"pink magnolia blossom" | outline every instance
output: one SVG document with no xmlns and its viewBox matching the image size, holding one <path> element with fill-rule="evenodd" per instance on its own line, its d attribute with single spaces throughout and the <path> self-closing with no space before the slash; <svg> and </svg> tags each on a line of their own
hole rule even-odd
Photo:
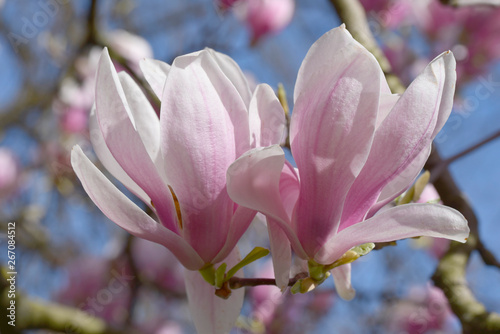
<svg viewBox="0 0 500 334">
<path fill-rule="evenodd" d="M 289 241 L 298 257 L 320 265 L 330 265 L 353 247 L 370 242 L 383 242 L 418 236 L 442 237 L 465 242 L 469 232 L 466 220 L 459 212 L 448 207 L 431 204 L 410 204 L 395 207 L 376 214 L 378 210 L 401 194 L 415 179 L 429 155 L 432 140 L 446 121 L 451 110 L 455 85 L 455 61 L 451 52 L 445 52 L 430 63 L 401 96 L 392 94 L 376 59 L 341 26 L 328 32 L 311 47 L 299 71 L 294 93 L 295 105 L 291 122 L 291 149 L 298 168 L 298 172 L 286 162 L 282 149 L 278 146 L 253 149 L 237 160 L 228 170 L 228 192 L 235 202 L 263 213 L 267 216 L 277 283 L 282 287 L 287 286 L 290 263 Z M 344 264 L 331 270 L 339 294 L 347 300 L 355 296 L 350 283 L 351 264 Z"/>
<path fill-rule="evenodd" d="M 239 1 L 242 1 L 240 0 L 216 0 L 215 2 L 218 7 L 223 10 L 230 8 L 234 5 Z"/>
<path fill-rule="evenodd" d="M 97 46 L 90 49 L 88 53 L 83 56 L 77 58 L 75 65 L 79 79 L 77 80 L 71 77 L 66 78 L 63 83 L 57 99 L 53 102 L 53 108 L 58 115 L 61 128 L 68 133 L 81 133 L 88 128 L 89 113 L 94 102 L 95 74 L 102 48 Z M 114 50 L 124 58 L 135 72 L 139 72 L 139 62 L 145 58 L 151 58 L 153 54 L 152 48 L 146 40 L 139 36 L 134 35 L 122 30 L 114 30 L 104 33 L 104 38 Z M 116 62 L 115 67 L 118 70 L 122 69 L 121 65 Z"/>
<path fill-rule="evenodd" d="M 182 329 L 180 325 L 174 322 L 170 321 L 171 322 L 166 322 L 154 333 L 157 334 L 181 334 L 183 333 Z"/>
<path fill-rule="evenodd" d="M 184 291 L 184 278 L 182 272 L 182 267 L 173 254 L 159 244 L 150 242 L 144 239 L 138 238 L 134 238 L 132 245 L 132 255 L 138 271 L 146 278 L 161 287 L 170 291 L 179 292 Z"/>
<path fill-rule="evenodd" d="M 19 167 L 18 162 L 13 153 L 9 149 L 5 148 L 0 148 L 0 199 L 9 196 L 15 189 L 20 177 L 20 171 Z"/>
<path fill-rule="evenodd" d="M 389 333 L 396 333 L 421 334 L 433 332 L 433 330 L 445 333 L 454 333 L 450 325 L 453 315 L 450 309 L 448 302 L 442 290 L 430 284 L 426 286 L 413 287 L 410 291 L 407 299 L 401 300 L 390 306 L 384 313 L 384 318 L 383 322 L 388 324 L 388 329 Z"/>
<path fill-rule="evenodd" d="M 276 309 L 282 304 L 286 297 L 281 293 L 280 289 L 275 286 L 269 285 L 263 285 L 252 288 L 250 292 L 253 300 L 251 318 L 267 327 L 273 319 Z M 272 262 L 266 261 L 256 275 L 257 277 L 268 278 L 273 278 L 273 269 Z"/>
<path fill-rule="evenodd" d="M 80 257 L 73 261 L 67 268 L 68 274 L 68 282 L 58 293 L 57 298 L 60 302 L 71 305 L 76 305 L 83 310 L 92 315 L 98 316 L 111 322 L 117 324 L 121 323 L 128 312 L 128 308 L 131 294 L 130 287 L 126 278 L 130 277 L 130 271 L 127 266 L 112 267 L 111 263 L 108 259 L 93 257 Z"/>
<path fill-rule="evenodd" d="M 127 62 L 135 72 L 140 72 L 139 64 L 142 59 L 147 58 L 153 58 L 153 51 L 151 46 L 148 41 L 141 37 L 130 33 L 124 30 L 118 30 L 107 31 L 104 35 L 105 40 L 108 44 L 113 49 L 127 60 Z"/>
<path fill-rule="evenodd" d="M 252 95 L 244 76 L 235 62 L 227 56 L 208 49 L 176 58 L 171 66 L 160 61 L 148 60 L 141 61 L 141 68 L 152 89 L 161 100 L 161 114 L 159 119 L 138 85 L 124 72 L 117 74 L 106 49 L 101 56 L 96 78 L 96 104 L 89 121 L 92 144 L 97 155 L 105 168 L 150 208 L 159 219 L 159 224 L 125 196 L 93 165 L 77 145 L 72 152 L 72 165 L 89 196 L 108 218 L 135 236 L 163 245 L 172 252 L 187 270 L 185 274 L 187 292 L 196 327 L 202 333 L 223 333 L 229 331 L 239 313 L 243 300 L 243 289 L 235 290 L 227 301 L 214 296 L 214 288 L 204 281 L 196 270 L 225 261 L 230 268 L 239 260 L 235 245 L 254 217 L 255 211 L 235 204 L 229 197 L 226 188 L 226 171 L 230 164 L 250 148 L 278 143 L 284 130 L 284 117 L 282 108 L 273 90 L 267 85 L 259 85 Z"/>
<path fill-rule="evenodd" d="M 438 0 L 427 0 L 417 1 L 403 0 L 399 1 L 384 0 L 380 1 L 364 1 L 365 8 L 371 11 L 370 17 L 375 18 L 376 22 L 392 29 L 396 29 L 404 25 L 417 28 L 427 41 L 430 49 L 429 55 L 433 56 L 445 48 L 454 51 L 457 61 L 457 73 L 459 85 L 479 75 L 487 73 L 490 63 L 500 57 L 500 36 L 498 32 L 500 28 L 500 9 L 483 6 L 466 6 L 466 2 L 472 4 L 479 1 L 463 1 L 463 5 L 457 1 L 459 8 L 443 4 Z M 420 51 L 413 50 L 403 45 L 405 40 L 397 34 L 383 34 L 381 38 L 388 37 L 384 45 L 384 51 L 388 57 L 394 70 L 404 81 L 409 83 L 414 76 L 414 69 L 420 65 L 422 55 Z M 494 5 L 495 1 L 491 1 L 488 5 Z M 481 1 L 484 5 L 489 1 Z"/>
<path fill-rule="evenodd" d="M 264 35 L 276 33 L 285 28 L 290 22 L 293 16 L 295 4 L 293 0 L 239 0 L 234 6 L 236 15 L 244 22 L 248 25 L 252 33 L 252 41 L 255 43 Z"/>
</svg>

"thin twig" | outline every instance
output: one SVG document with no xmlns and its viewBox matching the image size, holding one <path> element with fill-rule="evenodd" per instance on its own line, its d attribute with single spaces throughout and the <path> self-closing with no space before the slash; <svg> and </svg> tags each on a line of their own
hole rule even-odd
<svg viewBox="0 0 500 334">
<path fill-rule="evenodd" d="M 500 137 L 500 131 L 497 131 L 483 140 L 457 154 L 445 159 L 437 166 L 431 171 L 431 175 L 432 179 L 434 179 L 439 176 L 440 173 L 452 163 L 461 158 L 473 152 L 483 146 Z"/>
<path fill-rule="evenodd" d="M 276 280 L 269 278 L 246 278 L 232 277 L 229 281 L 229 285 L 231 289 L 237 289 L 243 287 L 254 287 L 262 285 L 276 285 Z M 308 277 L 308 273 L 299 273 L 289 280 L 288 286 L 292 286 L 300 279 Z"/>
</svg>

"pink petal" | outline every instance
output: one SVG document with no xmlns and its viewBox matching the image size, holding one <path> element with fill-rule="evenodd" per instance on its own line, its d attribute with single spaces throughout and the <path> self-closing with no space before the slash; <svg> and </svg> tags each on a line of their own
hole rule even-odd
<svg viewBox="0 0 500 334">
<path fill-rule="evenodd" d="M 90 138 L 93 148 L 100 161 L 106 169 L 109 172 L 125 186 L 129 190 L 152 208 L 150 198 L 128 175 L 118 163 L 113 156 L 106 145 L 104 138 L 98 124 L 97 118 L 95 112 L 95 106 L 91 109 L 89 121 Z"/>
<path fill-rule="evenodd" d="M 380 96 L 379 105 L 379 109 L 377 117 L 376 125 L 376 129 L 380 126 L 392 109 L 400 97 L 400 95 L 394 94 L 381 94 Z"/>
<path fill-rule="evenodd" d="M 232 200 L 241 205 L 247 207 L 265 214 L 268 219 L 272 218 L 274 222 L 280 226 L 291 242 L 294 249 L 297 254 L 302 257 L 307 258 L 290 224 L 290 219 L 283 204 L 282 198 L 280 194 L 280 177 L 284 166 L 285 160 L 284 153 L 280 147 L 277 145 L 265 148 L 257 148 L 249 151 L 239 158 L 228 168 L 227 175 L 227 190 Z"/>
<path fill-rule="evenodd" d="M 185 270 L 185 275 L 186 289 L 190 311 L 198 333 L 203 334 L 229 334 L 232 328 L 233 328 L 240 313 L 244 298 L 244 288 L 232 290 L 232 295 L 226 300 L 220 298 L 215 295 L 215 288 L 207 283 L 202 277 L 200 273 L 196 271 Z M 235 249 L 225 261 L 230 268 L 240 261 L 238 249 Z M 237 277 L 243 277 L 243 270 L 237 272 Z"/>
<path fill-rule="evenodd" d="M 422 170 L 422 166 L 424 165 L 428 158 L 432 148 L 432 144 L 423 149 L 415 159 L 402 173 L 398 175 L 386 185 L 383 188 L 376 204 L 371 207 L 365 218 L 370 218 L 374 215 L 384 206 L 390 203 L 408 189 L 409 185 L 416 179 Z"/>
<path fill-rule="evenodd" d="M 291 262 L 291 246 L 286 234 L 281 228 L 277 222 L 270 218 L 268 221 L 268 230 L 270 242 L 270 249 L 272 257 L 274 273 L 276 284 L 282 291 L 288 286 L 290 274 Z"/>
<path fill-rule="evenodd" d="M 156 113 L 141 89 L 128 73 L 124 72 L 120 72 L 118 76 L 127 100 L 128 105 L 136 130 L 139 135 L 141 140 L 151 159 L 156 163 L 160 160 L 160 167 L 162 158 L 160 153 L 160 124 L 159 119 Z"/>
<path fill-rule="evenodd" d="M 292 217 L 294 209 L 298 199 L 300 192 L 300 186 L 299 177 L 295 168 L 286 160 L 284 166 L 280 176 L 279 187 L 280 194 L 284 208 L 288 216 L 288 217 Z"/>
<path fill-rule="evenodd" d="M 163 92 L 166 79 L 170 70 L 170 65 L 164 62 L 158 60 L 150 59 L 142 59 L 139 64 L 145 78 L 158 98 L 161 99 Z"/>
<path fill-rule="evenodd" d="M 222 53 L 215 51 L 211 49 L 205 49 L 210 52 L 225 75 L 231 82 L 239 93 L 246 107 L 248 107 L 252 98 L 252 94 L 247 80 L 244 74 L 238 65 L 233 59 L 226 55 Z"/>
<path fill-rule="evenodd" d="M 352 37 L 343 24 L 342 25 L 327 32 L 312 45 L 303 61 L 298 73 L 294 91 L 294 103 L 296 102 L 300 94 L 310 89 L 311 85 L 315 85 L 319 77 L 330 77 L 332 73 L 336 73 L 341 69 L 346 67 L 345 64 L 351 63 L 352 52 L 356 53 L 359 52 L 370 56 L 375 60 L 371 54 L 359 43 Z M 390 90 L 384 78 L 379 74 L 383 73 L 378 65 L 379 70 L 378 81 L 380 84 L 380 89 L 382 93 L 390 93 Z M 347 48 L 352 51 L 346 52 Z"/>
<path fill-rule="evenodd" d="M 132 202 L 111 183 L 90 161 L 85 155 L 79 146 L 75 146 L 72 151 L 71 158 L 72 165 L 86 192 L 103 213 L 110 219 L 125 230 L 133 235 L 162 245 L 169 249 L 179 260 L 185 267 L 194 270 L 200 269 L 204 263 L 197 253 L 179 236 L 156 222 Z"/>
<path fill-rule="evenodd" d="M 410 185 L 416 175 L 425 163 L 424 159 L 415 160 L 418 157 L 423 158 L 428 153 L 420 153 L 428 149 L 432 140 L 437 133 L 436 127 L 441 127 L 451 111 L 455 81 L 455 61 L 451 53 L 446 53 L 436 59 L 428 65 L 422 74 L 415 79 L 395 105 L 393 109 L 376 131 L 370 154 L 360 174 L 352 186 L 345 203 L 340 230 L 362 220 L 371 206 L 375 204 L 383 188 L 400 174 L 411 177 L 406 178 L 406 185 L 401 187 L 401 177 L 397 182 L 397 189 L 404 189 Z"/>
<path fill-rule="evenodd" d="M 138 125 L 143 121 L 133 119 L 133 113 L 130 109 L 125 92 L 121 85 L 106 48 L 105 48 L 100 58 L 96 81 L 96 116 L 106 144 L 116 161 L 137 185 L 144 190 L 151 199 L 161 221 L 166 227 L 173 231 L 178 232 L 177 220 L 171 194 L 158 172 L 154 163 L 138 132 Z M 132 107 L 136 103 L 131 100 Z"/>
<path fill-rule="evenodd" d="M 274 218 L 268 218 L 268 230 L 273 261 L 274 274 L 276 279 L 277 285 L 283 291 L 288 284 L 290 275 L 291 265 L 291 252 L 290 243 L 286 234 L 279 225 Z M 286 160 L 280 177 L 279 186 L 280 195 L 283 206 L 288 217 L 291 217 L 300 192 L 300 186 L 298 176 L 295 170 L 287 160 Z"/>
<path fill-rule="evenodd" d="M 161 112 L 162 150 L 165 156 L 165 166 L 169 176 L 169 182 L 179 201 L 183 219 L 184 236 L 207 262 L 211 261 L 224 246 L 231 221 L 234 204 L 226 193 L 226 170 L 240 152 L 246 151 L 249 147 L 249 132 L 247 111 L 239 93 L 220 68 L 210 51 L 205 50 L 200 52 L 176 58 L 168 75 L 162 101 Z"/>
<path fill-rule="evenodd" d="M 368 155 L 372 140 L 379 104 L 381 70 L 373 55 L 353 39 L 343 26 L 327 33 L 312 46 L 299 71 L 295 93 L 296 100 L 291 123 L 291 142 L 292 152 L 301 176 L 301 190 L 294 217 L 297 229 L 297 233 L 306 252 L 312 256 L 332 234 L 336 232 L 345 198 L 349 189 L 360 171 Z"/>
<path fill-rule="evenodd" d="M 223 247 L 217 255 L 211 262 L 215 263 L 223 261 L 234 248 L 241 237 L 246 231 L 253 220 L 257 212 L 254 210 L 246 208 L 242 206 L 238 206 L 232 217 L 229 229 L 227 235 L 226 242 Z"/>
<path fill-rule="evenodd" d="M 265 147 L 275 144 L 279 144 L 284 134 L 286 121 L 283 108 L 276 95 L 270 86 L 266 84 L 260 84 L 257 87 L 250 103 L 249 112 L 250 133 L 251 137 L 252 147 Z"/>
<path fill-rule="evenodd" d="M 466 220 L 461 213 L 454 209 L 444 206 L 433 204 L 407 204 L 386 210 L 365 221 L 353 225 L 343 230 L 329 240 L 325 245 L 318 253 L 315 259 L 319 263 L 327 264 L 332 263 L 350 249 L 355 246 L 370 242 L 387 242 L 402 239 L 420 236 L 425 236 L 443 238 L 454 240 L 460 242 L 465 242 L 469 234 L 469 228 Z"/>
<path fill-rule="evenodd" d="M 355 291 L 352 287 L 351 282 L 351 265 L 352 264 L 348 263 L 335 268 L 331 270 L 332 276 L 334 280 L 335 286 L 337 292 L 341 298 L 348 301 L 353 299 L 355 296 Z"/>
</svg>

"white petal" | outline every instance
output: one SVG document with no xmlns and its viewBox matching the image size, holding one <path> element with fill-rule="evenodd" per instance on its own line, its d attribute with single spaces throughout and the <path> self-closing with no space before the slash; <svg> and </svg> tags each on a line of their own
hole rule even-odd
<svg viewBox="0 0 500 334">
<path fill-rule="evenodd" d="M 190 311 L 197 330 L 198 334 L 229 334 L 235 323 L 240 313 L 244 298 L 244 288 L 233 290 L 231 296 L 226 300 L 220 298 L 215 295 L 215 288 L 205 281 L 199 272 L 193 271 L 185 270 L 186 291 L 187 293 Z M 240 260 L 238 251 L 236 247 L 225 261 L 229 269 Z M 243 273 L 241 269 L 236 276 L 243 277 Z"/>
<path fill-rule="evenodd" d="M 161 61 L 152 59 L 142 59 L 139 64 L 142 71 L 147 81 L 158 98 L 161 100 L 166 79 L 170 70 L 170 65 Z"/>
<path fill-rule="evenodd" d="M 337 292 L 341 298 L 348 301 L 353 299 L 355 296 L 355 291 L 351 284 L 351 264 L 349 263 L 335 268 L 331 270 Z"/>
</svg>

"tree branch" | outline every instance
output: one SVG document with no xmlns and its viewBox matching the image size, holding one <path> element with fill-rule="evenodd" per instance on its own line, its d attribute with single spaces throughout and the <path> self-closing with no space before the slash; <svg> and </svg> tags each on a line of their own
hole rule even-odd
<svg viewBox="0 0 500 334">
<path fill-rule="evenodd" d="M 7 333 L 19 333 L 24 330 L 29 329 L 48 329 L 59 332 L 66 333 L 95 334 L 135 334 L 139 332 L 133 330 L 127 329 L 112 328 L 102 319 L 93 316 L 81 310 L 71 307 L 51 302 L 48 302 L 31 298 L 18 291 L 16 293 L 15 299 L 8 298 L 8 285 L 6 279 L 0 274 L 0 315 L 2 319 L 0 326 L 1 331 Z M 10 320 L 5 313 L 11 302 L 11 300 L 15 300 L 16 314 L 15 328 L 6 323 Z"/>
<path fill-rule="evenodd" d="M 269 278 L 246 278 L 232 277 L 229 281 L 229 287 L 232 289 L 237 289 L 243 287 L 254 287 L 262 285 L 276 285 L 276 280 Z M 308 277 L 308 273 L 299 273 L 289 280 L 288 286 L 292 286 L 300 279 Z"/>
<path fill-rule="evenodd" d="M 436 270 L 432 278 L 437 287 L 442 289 L 448 299 L 453 312 L 458 316 L 462 324 L 464 333 L 498 333 L 500 330 L 500 316 L 498 313 L 488 312 L 484 306 L 477 300 L 468 286 L 466 279 L 466 269 L 468 261 L 473 250 L 477 249 L 481 243 L 478 237 L 478 220 L 472 208 L 454 181 L 449 171 L 445 168 L 438 178 L 434 181 L 434 185 L 439 194 L 441 199 L 445 205 L 452 207 L 460 211 L 468 221 L 471 232 L 468 241 L 464 244 L 452 241 L 450 248 L 440 261 Z M 442 161 L 437 151 L 433 149 L 433 153 L 429 158 L 425 168 L 431 168 L 442 163 Z"/>
<path fill-rule="evenodd" d="M 461 158 L 469 154 L 483 146 L 500 137 L 500 131 L 498 131 L 474 145 L 457 154 L 445 159 L 431 171 L 432 178 L 439 176 L 443 169 L 448 167 L 452 163 Z"/>
</svg>

